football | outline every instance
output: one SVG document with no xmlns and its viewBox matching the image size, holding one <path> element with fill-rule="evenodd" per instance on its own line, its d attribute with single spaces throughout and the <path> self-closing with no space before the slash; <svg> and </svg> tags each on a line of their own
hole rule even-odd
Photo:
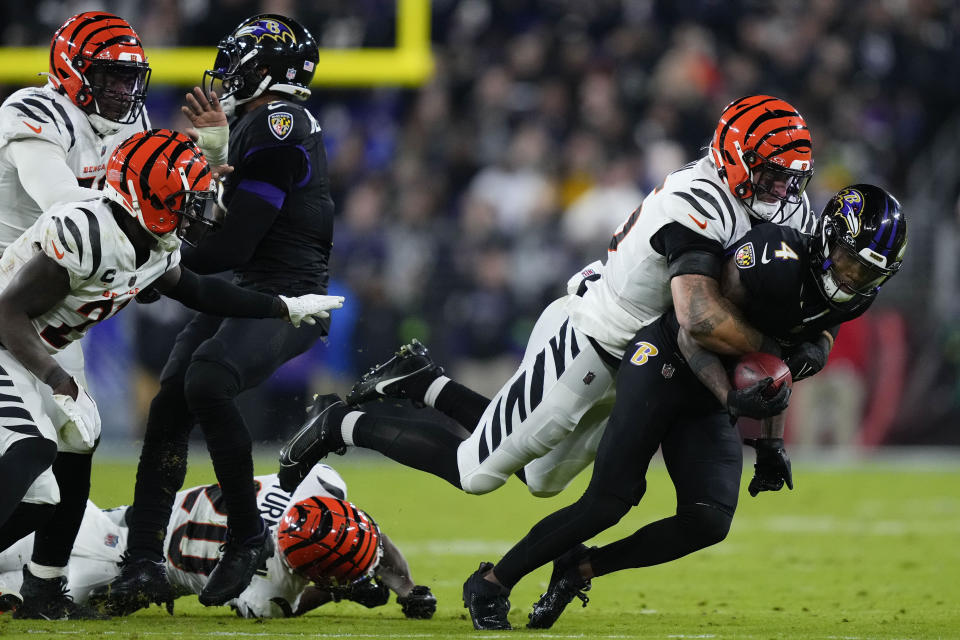
<svg viewBox="0 0 960 640">
<path fill-rule="evenodd" d="M 733 382 L 737 389 L 743 389 L 752 385 L 764 378 L 769 377 L 773 378 L 774 382 L 767 394 L 772 395 L 785 383 L 788 387 L 792 385 L 792 377 L 789 369 L 783 360 L 771 354 L 760 352 L 752 352 L 741 357 L 734 370 Z"/>
</svg>

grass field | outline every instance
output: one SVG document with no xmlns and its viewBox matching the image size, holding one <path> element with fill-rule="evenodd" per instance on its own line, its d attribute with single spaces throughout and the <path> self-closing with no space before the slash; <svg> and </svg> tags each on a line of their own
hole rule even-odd
<svg viewBox="0 0 960 640">
<path fill-rule="evenodd" d="M 795 462 L 796 491 L 749 498 L 744 489 L 730 536 L 719 545 L 667 565 L 623 572 L 595 580 L 588 608 L 571 605 L 551 631 L 537 633 L 523 628 L 530 606 L 545 587 L 549 571 L 545 567 L 523 580 L 511 594 L 513 633 L 475 633 L 460 599 L 461 584 L 482 559 L 494 561 L 541 516 L 575 499 L 583 486 L 583 480 L 562 496 L 548 500 L 532 498 L 517 481 L 488 496 L 467 497 L 433 477 L 383 462 L 347 459 L 334 460 L 349 485 L 351 498 L 372 514 L 406 554 L 417 582 L 431 586 L 440 601 L 436 617 L 429 621 L 406 621 L 395 603 L 371 611 L 352 603 L 330 604 L 300 619 L 255 621 L 237 619 L 228 608 L 205 609 L 192 597 L 178 600 L 173 618 L 154 607 L 126 619 L 91 623 L 35 623 L 0 616 L 0 637 L 100 636 L 110 638 L 276 637 L 453 639 L 470 637 L 617 638 L 820 638 L 853 639 L 960 638 L 960 464 L 900 465 L 861 463 L 838 466 L 815 465 L 801 457 Z M 651 470 L 649 493 L 642 504 L 596 543 L 612 540 L 673 511 L 673 497 L 662 465 Z M 101 507 L 128 503 L 132 499 L 134 465 L 101 461 L 95 468 L 93 498 Z M 212 470 L 199 454 L 187 478 L 188 485 L 210 482 Z M 273 472 L 270 458 L 258 461 L 258 473 Z"/>
</svg>

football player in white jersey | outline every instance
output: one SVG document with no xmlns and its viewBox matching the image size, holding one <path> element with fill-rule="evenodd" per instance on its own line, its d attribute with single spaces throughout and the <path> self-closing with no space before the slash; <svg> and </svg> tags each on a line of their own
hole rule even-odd
<svg viewBox="0 0 960 640">
<path fill-rule="evenodd" d="M 167 130 L 136 133 L 120 145 L 108 160 L 105 190 L 97 198 L 53 206 L 5 250 L 0 260 L 0 482 L 0 550 L 41 526 L 60 501 L 77 509 L 81 518 L 89 490 L 90 458 L 99 438 L 100 421 L 95 404 L 82 385 L 53 356 L 83 335 L 91 325 L 113 316 L 149 285 L 192 308 L 226 316 L 287 318 L 293 325 L 328 317 L 328 310 L 341 306 L 343 298 L 313 295 L 288 298 L 242 289 L 220 279 L 198 276 L 179 266 L 181 238 L 196 237 L 214 223 L 204 215 L 216 193 L 209 166 L 200 151 L 185 135 Z M 68 554 L 61 564 L 24 566 L 23 602 L 14 616 L 55 619 L 96 615 L 66 598 L 64 587 Z M 88 463 L 73 470 L 68 487 L 50 471 L 58 450 L 84 455 Z M 75 529 L 66 546 L 72 546 Z"/>
<path fill-rule="evenodd" d="M 300 615 L 330 601 L 346 599 L 371 607 L 387 604 L 391 589 L 407 618 L 431 618 L 436 608 L 436 600 L 428 587 L 415 584 L 403 554 L 363 511 L 348 503 L 346 483 L 333 468 L 321 464 L 314 467 L 307 478 L 293 494 L 281 490 L 276 475 L 256 476 L 258 510 L 271 528 L 276 549 L 240 596 L 226 603 L 244 617 L 287 617 Z M 177 493 L 166 536 L 165 563 L 176 596 L 199 593 L 220 556 L 220 547 L 226 538 L 227 518 L 218 484 L 190 488 Z M 77 540 L 68 566 L 70 594 L 77 602 L 86 603 L 92 591 L 111 582 L 120 573 L 119 564 L 127 548 L 127 506 L 102 511 L 88 500 Z M 20 584 L 21 566 L 29 559 L 31 535 L 0 554 L 0 581 L 15 589 Z M 312 565 L 333 564 L 352 554 L 356 561 L 337 563 L 350 571 L 322 570 L 311 579 L 311 569 L 293 563 L 307 557 Z M 289 554 L 283 552 L 297 545 L 301 529 L 315 542 L 300 546 Z M 348 524 L 338 546 L 328 544 L 341 533 L 340 524 Z M 311 517 L 312 511 L 332 513 L 327 519 Z M 339 573 L 337 583 L 322 579 Z M 307 516 L 303 525 L 297 525 L 301 513 Z M 296 512 L 289 522 L 283 519 L 288 512 Z M 174 601 L 163 602 L 171 612 Z"/>
<path fill-rule="evenodd" d="M 47 86 L 18 89 L 0 105 L 0 254 L 35 222 L 42 212 L 51 209 L 55 204 L 98 197 L 106 176 L 106 163 L 112 150 L 130 135 L 150 128 L 144 103 L 150 72 L 139 37 L 127 22 L 114 15 L 94 10 L 71 17 L 55 33 L 51 43 Z M 46 573 L 43 567 L 61 567 L 70 555 L 70 544 L 80 524 L 84 496 L 75 499 L 67 498 L 40 530 L 33 560 L 40 574 Z M 64 492 L 86 491 L 82 483 L 73 481 L 72 477 L 85 477 L 91 460 L 89 454 L 63 451 L 52 468 Z M 56 360 L 80 384 L 86 386 L 83 355 L 79 341 L 71 342 L 55 355 Z M 68 418 L 51 406 L 49 414 L 59 428 Z"/>
<path fill-rule="evenodd" d="M 370 371 L 354 386 L 345 404 L 330 397 L 330 408 L 313 423 L 309 423 L 282 449 L 280 480 L 288 488 L 320 457 L 349 445 L 373 448 L 402 463 L 437 475 L 468 493 L 483 494 L 501 486 L 516 473 L 536 496 L 556 495 L 593 459 L 614 399 L 614 378 L 619 361 L 636 332 L 674 306 L 681 325 L 705 348 L 728 355 L 764 350 L 780 353 L 776 343 L 751 326 L 720 293 L 718 278 L 724 254 L 755 222 L 772 222 L 809 232 L 815 221 L 804 191 L 813 169 L 811 138 L 805 122 L 794 107 L 775 97 L 760 95 L 738 99 L 725 107 L 706 155 L 672 173 L 613 234 L 605 262 L 596 261 L 569 279 L 568 295 L 551 303 L 542 313 L 532 332 L 520 368 L 491 400 L 447 378 L 418 341 L 403 347 L 395 357 Z M 465 427 L 459 435 L 429 419 L 407 420 L 353 410 L 349 406 L 384 396 L 405 398 L 437 408 Z"/>
</svg>

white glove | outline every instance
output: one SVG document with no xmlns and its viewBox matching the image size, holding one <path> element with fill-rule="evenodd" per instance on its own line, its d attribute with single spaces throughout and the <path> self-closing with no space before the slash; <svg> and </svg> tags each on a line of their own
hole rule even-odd
<svg viewBox="0 0 960 640">
<path fill-rule="evenodd" d="M 71 421 L 60 427 L 60 436 L 64 443 L 75 448 L 87 448 L 92 449 L 100 434 L 101 426 L 100 417 L 95 403 L 82 386 L 74 380 L 78 389 L 78 396 L 76 400 L 68 395 L 60 394 L 53 394 L 54 401 Z"/>
<path fill-rule="evenodd" d="M 307 294 L 302 296 L 292 297 L 278 296 L 287 307 L 287 315 L 288 319 L 294 327 L 299 327 L 301 321 L 311 325 L 315 324 L 317 318 L 323 319 L 328 318 L 330 310 L 341 308 L 345 299 L 341 296 L 331 296 L 315 294 Z"/>
</svg>

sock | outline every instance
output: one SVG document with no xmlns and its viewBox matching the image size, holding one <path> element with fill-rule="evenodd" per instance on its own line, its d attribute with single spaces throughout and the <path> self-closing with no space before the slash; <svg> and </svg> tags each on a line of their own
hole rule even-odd
<svg viewBox="0 0 960 640">
<path fill-rule="evenodd" d="M 474 432 L 491 400 L 481 395 L 459 383 L 449 379 L 436 393 L 436 397 L 432 405 L 438 410 L 455 420 L 469 431 Z"/>
<path fill-rule="evenodd" d="M 45 580 L 54 579 L 67 576 L 66 566 L 61 567 L 57 566 L 49 566 L 41 565 L 31 561 L 28 566 L 30 572 L 34 577 Z"/>
<path fill-rule="evenodd" d="M 441 391 L 451 380 L 450 378 L 444 375 L 440 375 L 431 382 L 424 395 L 423 402 L 428 406 L 436 408 L 435 405 L 437 397 Z"/>
<path fill-rule="evenodd" d="M 4 525 L 18 507 L 30 486 L 54 461 L 57 453 L 55 442 L 39 437 L 31 437 L 14 442 L 0 458 L 0 526 Z"/>
<path fill-rule="evenodd" d="M 89 495 L 92 454 L 86 454 L 59 452 L 53 466 L 53 471 L 60 488 L 61 498 L 50 519 L 37 531 L 31 560 L 38 565 L 53 567 L 66 567 L 80 528 Z"/>
<path fill-rule="evenodd" d="M 427 392 L 429 388 L 437 378 L 441 376 L 440 367 L 434 367 L 402 381 L 402 388 L 406 393 L 408 398 L 414 401 L 424 401 Z"/>
<path fill-rule="evenodd" d="M 342 418 L 340 429 L 341 438 L 344 444 L 350 446 L 355 446 L 355 442 L 353 438 L 353 432 L 358 420 L 363 414 L 363 412 L 357 411 L 352 411 Z"/>
<path fill-rule="evenodd" d="M 400 463 L 438 476 L 456 487 L 461 488 L 457 457 L 457 449 L 464 438 L 453 433 L 441 424 L 433 421 L 426 414 L 422 419 L 414 420 L 361 413 L 357 418 L 350 437 L 356 446 L 375 450 Z"/>
</svg>

